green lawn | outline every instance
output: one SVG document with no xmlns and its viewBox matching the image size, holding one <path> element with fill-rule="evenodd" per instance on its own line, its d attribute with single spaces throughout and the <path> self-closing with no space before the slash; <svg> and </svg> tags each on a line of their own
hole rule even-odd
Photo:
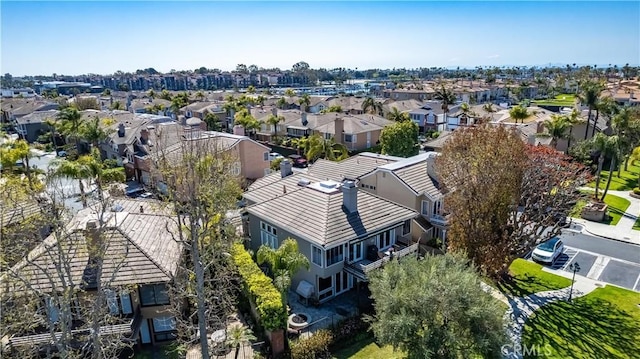
<svg viewBox="0 0 640 359">
<path fill-rule="evenodd" d="M 388 359 L 399 359 L 404 358 L 407 356 L 398 351 L 394 351 L 391 346 L 387 346 L 381 347 L 376 344 L 373 335 L 362 340 L 356 342 L 335 352 L 332 356 L 336 359 L 367 359 L 371 358 Z"/>
<path fill-rule="evenodd" d="M 540 346 L 546 358 L 638 358 L 640 352 L 640 294 L 616 287 L 608 286 L 598 289 L 584 297 L 578 298 L 572 303 L 564 301 L 559 301 L 543 307 L 537 311 L 526 323 L 523 333 L 523 345 L 528 346 Z"/>
<path fill-rule="evenodd" d="M 603 223 L 615 226 L 619 221 L 622 216 L 630 205 L 630 201 L 624 198 L 610 194 L 607 194 L 604 201 L 608 206 L 608 213 L 610 218 L 604 221 Z M 593 191 L 582 191 L 585 193 L 589 194 L 593 197 Z M 578 202 L 576 206 L 580 203 Z"/>
<path fill-rule="evenodd" d="M 640 218 L 638 218 L 634 224 L 632 228 L 633 230 L 637 230 L 640 231 Z"/>
<path fill-rule="evenodd" d="M 543 105 L 552 106 L 575 106 L 575 95 L 571 94 L 561 94 L 554 97 L 556 98 L 536 101 L 531 101 L 535 104 L 539 106 Z"/>
<path fill-rule="evenodd" d="M 511 275 L 510 279 L 501 282 L 497 284 L 497 288 L 504 293 L 519 297 L 525 296 L 539 292 L 559 289 L 567 287 L 571 285 L 571 281 L 566 278 L 542 271 L 542 266 L 536 263 L 522 259 L 516 259 L 511 265 L 509 269 Z"/>
<path fill-rule="evenodd" d="M 640 162 L 636 161 L 634 164 L 630 161 L 626 172 L 624 169 L 624 164 L 622 164 L 620 175 L 620 177 L 617 176 L 617 171 L 614 171 L 610 186 L 610 190 L 631 191 L 633 188 L 638 187 L 638 177 L 640 173 Z M 601 171 L 600 189 L 605 189 L 609 175 L 609 171 Z M 595 188 L 595 180 L 587 184 L 590 188 Z"/>
<path fill-rule="evenodd" d="M 587 200 L 581 199 L 582 200 L 578 200 L 572 209 L 569 214 L 570 217 L 579 218 L 581 217 L 581 214 L 582 210 L 587 203 Z"/>
</svg>

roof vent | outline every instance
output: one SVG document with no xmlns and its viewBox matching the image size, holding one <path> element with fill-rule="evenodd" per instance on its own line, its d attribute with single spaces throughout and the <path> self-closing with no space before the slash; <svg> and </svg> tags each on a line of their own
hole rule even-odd
<svg viewBox="0 0 640 359">
<path fill-rule="evenodd" d="M 322 182 L 321 181 L 320 186 L 324 188 L 330 189 L 337 188 L 335 187 L 339 184 L 338 183 L 330 181 L 325 181 L 327 182 Z"/>
<path fill-rule="evenodd" d="M 305 187 L 308 186 L 311 182 L 310 180 L 302 178 L 298 181 L 298 185 L 301 186 Z"/>
</svg>

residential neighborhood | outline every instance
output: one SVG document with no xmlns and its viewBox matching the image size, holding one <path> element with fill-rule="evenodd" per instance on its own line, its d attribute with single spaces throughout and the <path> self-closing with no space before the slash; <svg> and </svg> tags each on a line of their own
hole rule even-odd
<svg viewBox="0 0 640 359">
<path fill-rule="evenodd" d="M 129 4 L 96 3 L 98 11 L 81 2 L 67 12 L 90 30 L 86 17 L 110 21 L 109 29 L 135 13 L 129 34 L 111 29 L 122 40 L 93 61 L 62 43 L 59 49 L 15 42 L 20 28 L 15 22 L 32 14 L 54 28 L 64 14 L 47 4 L 2 4 L 2 76 L 0 80 L 0 358 L 182 358 L 186 359 L 313 358 L 636 358 L 640 352 L 640 105 L 640 59 L 632 53 L 640 44 L 636 3 L 585 3 L 576 13 L 611 35 L 611 44 L 593 44 L 597 50 L 566 43 L 566 50 L 532 49 L 545 35 L 513 27 L 511 31 L 529 45 L 496 38 L 484 47 L 461 36 L 496 33 L 498 16 L 509 14 L 522 23 L 537 21 L 528 4 L 416 3 L 372 3 L 256 4 L 241 11 L 237 3 Z M 209 11 L 223 27 L 209 23 L 166 31 L 157 11 L 194 22 Z M 312 13 L 328 15 L 327 26 L 312 37 L 307 17 Z M 418 21 L 423 22 L 427 49 L 405 39 Z M 593 34 L 594 28 L 569 18 L 557 28 Z M 568 3 L 539 3 L 550 13 L 566 13 Z M 34 63 L 22 48 L 34 53 L 50 53 L 51 61 Z M 373 38 L 404 51 L 374 51 Z M 75 34 L 95 53 L 94 36 Z M 624 39 L 613 36 L 613 23 L 626 30 Z M 461 18 L 456 29 L 438 17 Z M 150 47 L 151 27 L 163 42 Z M 229 43 L 230 29 L 247 41 Z M 616 10 L 623 20 L 610 16 L 605 7 Z M 38 37 L 52 37 L 38 24 Z M 259 30 L 272 39 L 267 49 Z M 25 32 L 22 38 L 36 41 L 35 33 Z M 141 38 L 129 45 L 132 33 Z"/>
</svg>

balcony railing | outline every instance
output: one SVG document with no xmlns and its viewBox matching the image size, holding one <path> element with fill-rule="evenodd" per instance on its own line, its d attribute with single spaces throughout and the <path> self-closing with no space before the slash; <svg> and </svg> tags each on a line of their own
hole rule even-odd
<svg viewBox="0 0 640 359">
<path fill-rule="evenodd" d="M 384 256 L 384 257 L 373 262 L 365 259 L 354 263 L 349 263 L 345 261 L 344 269 L 348 272 L 362 280 L 366 281 L 368 273 L 385 265 L 386 263 L 395 258 L 401 258 L 418 252 L 419 247 L 419 243 L 415 243 L 408 246 L 400 248 L 391 252 L 386 252 L 390 254 Z M 393 247 L 401 247 L 397 245 Z"/>
<path fill-rule="evenodd" d="M 433 214 L 429 219 L 430 222 L 435 225 L 443 226 L 447 226 L 448 224 L 450 215 L 449 214 L 443 215 L 437 214 Z"/>
</svg>

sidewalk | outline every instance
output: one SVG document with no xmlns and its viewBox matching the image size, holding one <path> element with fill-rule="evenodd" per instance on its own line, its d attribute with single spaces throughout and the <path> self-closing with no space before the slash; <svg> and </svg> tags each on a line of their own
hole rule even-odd
<svg viewBox="0 0 640 359">
<path fill-rule="evenodd" d="M 632 229 L 640 213 L 640 199 L 629 196 L 629 191 L 617 191 L 609 190 L 608 193 L 626 199 L 630 201 L 630 205 L 618 223 L 614 226 L 585 220 L 581 218 L 572 218 L 574 225 L 570 228 L 578 230 L 583 233 L 619 241 L 640 245 L 640 231 Z"/>
</svg>

